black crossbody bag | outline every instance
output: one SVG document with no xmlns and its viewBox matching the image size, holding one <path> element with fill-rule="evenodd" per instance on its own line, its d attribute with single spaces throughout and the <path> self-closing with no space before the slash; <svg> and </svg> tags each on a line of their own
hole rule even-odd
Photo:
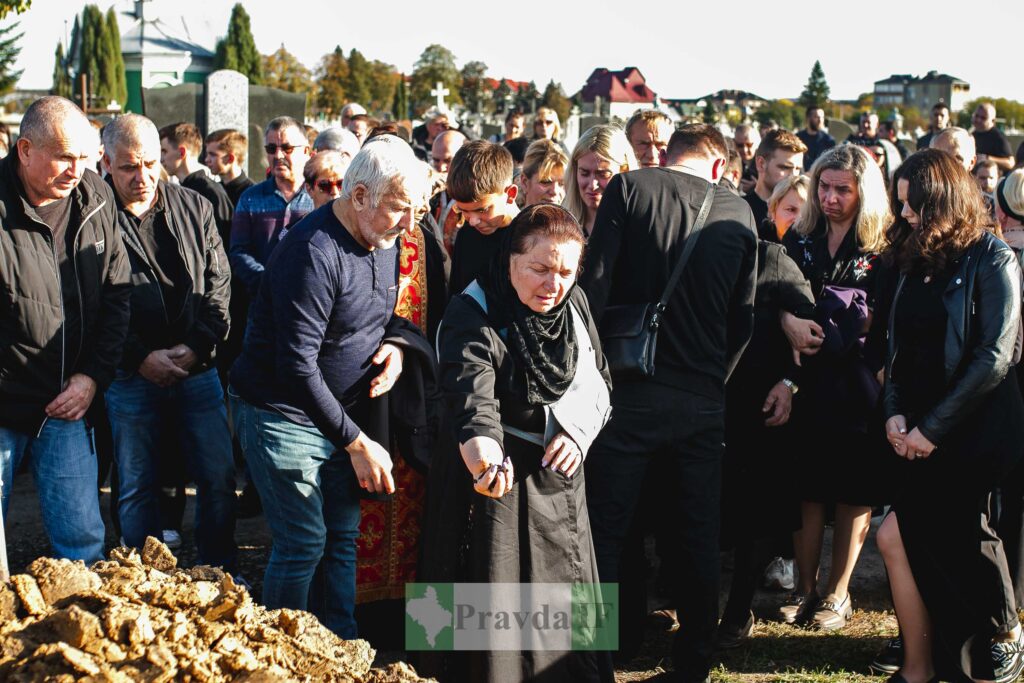
<svg viewBox="0 0 1024 683">
<path fill-rule="evenodd" d="M 640 379 L 652 377 L 655 371 L 654 363 L 658 329 L 669 298 L 678 283 L 684 268 L 692 253 L 712 207 L 716 186 L 710 183 L 692 229 L 686 238 L 682 254 L 671 275 L 660 300 L 656 303 L 619 305 L 607 307 L 600 324 L 600 335 L 604 352 L 613 376 L 622 379 Z"/>
</svg>

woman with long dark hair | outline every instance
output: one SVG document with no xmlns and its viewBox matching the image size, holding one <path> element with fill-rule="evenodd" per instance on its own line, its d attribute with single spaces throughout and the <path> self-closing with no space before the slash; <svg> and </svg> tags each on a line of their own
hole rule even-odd
<svg viewBox="0 0 1024 683">
<path fill-rule="evenodd" d="M 890 260 L 900 274 L 888 316 L 888 341 L 884 403 L 887 439 L 902 462 L 892 510 L 878 531 L 878 544 L 884 557 L 903 640 L 903 666 L 889 681 L 915 683 L 941 678 L 1010 681 L 1020 674 L 1022 639 L 1002 544 L 989 523 L 989 491 L 1020 458 L 1024 444 L 1024 404 L 1011 371 L 1021 328 L 1021 273 L 1012 251 L 989 232 L 990 218 L 970 175 L 950 155 L 930 148 L 913 155 L 895 172 L 891 202 L 896 219 L 887 232 Z"/>
</svg>

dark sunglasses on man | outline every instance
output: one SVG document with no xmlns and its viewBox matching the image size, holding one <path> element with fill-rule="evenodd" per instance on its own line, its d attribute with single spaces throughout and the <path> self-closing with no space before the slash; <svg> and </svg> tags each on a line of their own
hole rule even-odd
<svg viewBox="0 0 1024 683">
<path fill-rule="evenodd" d="M 290 155 L 295 150 L 301 147 L 305 148 L 307 146 L 279 145 L 271 144 L 267 144 L 263 147 L 269 156 L 274 156 L 279 149 L 284 155 Z"/>
</svg>

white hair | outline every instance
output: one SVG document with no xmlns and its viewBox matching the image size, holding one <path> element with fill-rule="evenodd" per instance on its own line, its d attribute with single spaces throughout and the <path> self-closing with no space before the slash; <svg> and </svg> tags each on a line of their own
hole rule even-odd
<svg viewBox="0 0 1024 683">
<path fill-rule="evenodd" d="M 367 114 L 367 110 L 361 105 L 355 102 L 344 105 L 341 111 L 341 116 L 350 118 L 357 115 L 363 115 Z"/>
<path fill-rule="evenodd" d="M 416 157 L 408 143 L 393 135 L 380 135 L 366 142 L 347 169 L 341 196 L 348 201 L 357 185 L 363 185 L 369 193 L 370 206 L 377 207 L 386 193 L 401 190 L 414 205 L 420 205 L 429 198 L 430 184 L 429 175 Z"/>
<path fill-rule="evenodd" d="M 360 145 L 358 138 L 352 133 L 346 129 L 338 127 L 329 127 L 319 133 L 313 145 L 315 151 L 320 152 L 330 150 L 339 152 L 353 159 L 359 151 Z"/>
</svg>

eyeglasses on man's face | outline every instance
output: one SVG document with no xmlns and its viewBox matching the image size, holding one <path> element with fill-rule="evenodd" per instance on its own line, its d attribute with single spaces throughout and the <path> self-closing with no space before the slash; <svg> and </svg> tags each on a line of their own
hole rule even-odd
<svg viewBox="0 0 1024 683">
<path fill-rule="evenodd" d="M 284 155 L 289 155 L 297 149 L 302 149 L 306 146 L 286 145 L 279 145 L 271 143 L 264 146 L 264 149 L 269 156 L 275 156 L 279 149 Z"/>
</svg>

